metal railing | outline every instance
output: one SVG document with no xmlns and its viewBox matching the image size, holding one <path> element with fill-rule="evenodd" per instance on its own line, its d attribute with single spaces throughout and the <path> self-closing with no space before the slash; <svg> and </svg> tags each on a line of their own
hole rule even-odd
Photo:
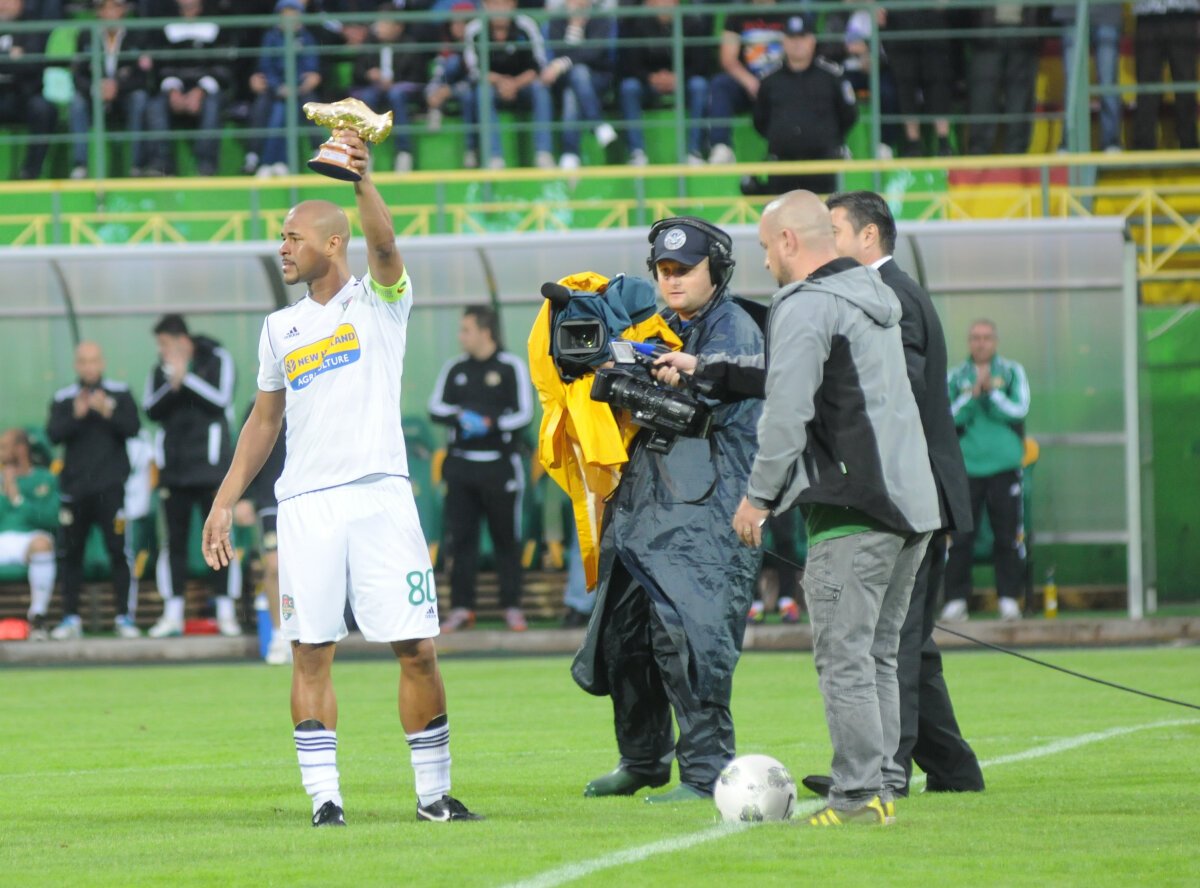
<svg viewBox="0 0 1200 888">
<path fill-rule="evenodd" d="M 1198 89 L 1200 83 L 1094 86 L 1088 77 L 1091 35 L 1089 11 L 1091 0 L 1076 0 L 1076 19 L 1073 25 L 951 28 L 933 31 L 888 31 L 873 27 L 869 36 L 869 84 L 866 101 L 872 145 L 880 144 L 882 127 L 909 119 L 924 123 L 933 120 L 927 116 L 907 117 L 881 113 L 879 81 L 884 44 L 944 38 L 968 45 L 975 39 L 1025 38 L 1035 40 L 1064 36 L 1071 28 L 1075 43 L 1074 64 L 1062 110 L 1008 112 L 983 116 L 957 113 L 946 116 L 953 123 L 1060 121 L 1067 123 L 1068 147 L 1074 151 L 1090 150 L 1089 106 L 1091 99 L 1116 92 L 1146 94 Z M 765 13 L 763 6 L 732 3 L 669 7 L 620 7 L 596 13 L 624 22 L 641 17 L 669 15 L 673 22 L 671 42 L 676 82 L 669 125 L 674 128 L 676 160 L 685 161 L 686 104 L 684 54 L 690 47 L 712 48 L 714 73 L 720 34 L 691 39 L 684 36 L 683 19 L 689 15 L 726 15 L 741 12 Z M 92 90 L 90 142 L 96 164 L 95 179 L 107 176 L 107 142 L 130 142 L 136 139 L 178 141 L 222 136 L 226 129 L 129 133 L 107 129 L 103 101 L 98 90 Z M 965 12 L 996 7 L 995 0 L 892 0 L 886 3 L 847 4 L 823 0 L 819 2 L 779 3 L 770 12 L 816 15 L 882 9 L 897 12 L 932 8 Z M 7 25 L 6 32 L 50 32 L 59 26 L 93 30 L 89 63 L 94 84 L 99 81 L 103 68 L 102 42 L 94 38 L 106 24 L 98 20 L 75 19 L 62 22 L 18 22 Z M 285 103 L 285 133 L 288 147 L 288 166 L 293 172 L 300 169 L 299 136 L 313 131 L 294 101 Z M 472 13 L 396 12 L 412 27 L 491 16 L 484 10 Z M 266 53 L 283 57 L 287 81 L 294 84 L 297 54 L 303 50 L 292 31 L 284 28 L 284 46 Z M 279 24 L 277 16 L 231 16 L 213 19 L 226 29 L 266 29 Z M 9 132 L 0 136 L 0 144 L 23 145 L 35 141 L 69 145 L 77 141 L 71 134 L 20 135 Z M 237 63 L 260 58 L 265 51 L 258 45 L 221 47 L 221 61 Z M 320 45 L 312 49 L 324 62 L 352 61 L 356 47 Z M 153 53 L 158 60 L 211 59 L 208 50 L 164 50 Z M 44 54 L 27 56 L 17 64 L 69 67 L 73 59 Z M 172 19 L 130 19 L 121 22 L 128 30 L 159 30 Z M 485 113 L 474 128 L 485 156 L 491 133 L 491 121 Z M 337 17 L 346 25 L 370 24 L 379 14 L 356 14 Z M 484 69 L 492 51 L 489 28 L 481 31 L 480 52 Z M 237 128 L 237 137 L 252 138 L 275 134 L 272 129 Z M 411 45 L 413 52 L 432 53 L 445 46 L 441 40 Z M 321 28 L 327 16 L 306 14 L 299 19 L 309 29 Z M 540 22 L 570 14 L 560 11 L 534 11 L 531 17 Z M 491 89 L 485 78 L 478 85 L 481 107 L 490 101 Z M 519 133 L 532 131 L 534 123 L 521 119 L 509 127 Z M 1023 6 L 1047 10 L 1059 4 L 1043 0 Z M 820 33 L 823 44 L 841 39 L 840 35 Z M 623 38 L 613 47 L 634 45 L 639 41 Z M 551 123 L 552 132 L 563 132 L 565 125 L 559 121 Z M 448 126 L 448 132 L 466 132 L 466 125 Z M 123 51 L 119 56 L 126 60 L 141 53 Z M 582 45 L 608 45 L 608 41 L 585 41 Z M 735 121 L 709 119 L 707 123 L 727 124 Z M 415 134 L 421 129 L 410 125 L 409 132 Z M 327 92 L 326 99 L 342 98 Z"/>
</svg>

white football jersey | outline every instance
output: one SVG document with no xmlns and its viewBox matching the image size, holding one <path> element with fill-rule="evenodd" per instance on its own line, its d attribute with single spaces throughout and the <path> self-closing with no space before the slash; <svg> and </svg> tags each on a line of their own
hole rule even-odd
<svg viewBox="0 0 1200 888">
<path fill-rule="evenodd" d="M 342 485 L 373 474 L 409 475 L 400 413 L 402 368 L 412 297 L 407 271 L 393 288 L 384 288 L 365 277 L 352 279 L 324 306 L 307 297 L 266 317 L 260 339 L 258 387 L 265 391 L 286 390 L 286 466 L 274 487 L 279 502 L 303 493 Z"/>
</svg>

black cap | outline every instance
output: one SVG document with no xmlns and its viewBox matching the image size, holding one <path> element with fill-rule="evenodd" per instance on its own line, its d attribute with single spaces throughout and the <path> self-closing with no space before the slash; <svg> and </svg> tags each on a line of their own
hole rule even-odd
<svg viewBox="0 0 1200 888">
<path fill-rule="evenodd" d="M 673 260 L 690 267 L 697 265 L 710 255 L 710 238 L 703 230 L 682 222 L 663 230 L 655 239 L 652 249 L 652 262 L 657 263 L 664 260 Z"/>
<path fill-rule="evenodd" d="M 801 36 L 809 33 L 808 24 L 804 16 L 798 15 L 793 15 L 788 17 L 785 23 L 784 32 L 786 36 Z"/>
</svg>

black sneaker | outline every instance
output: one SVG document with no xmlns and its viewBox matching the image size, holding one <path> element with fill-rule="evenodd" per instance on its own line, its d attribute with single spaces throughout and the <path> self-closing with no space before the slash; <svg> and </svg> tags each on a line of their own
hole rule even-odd
<svg viewBox="0 0 1200 888">
<path fill-rule="evenodd" d="M 416 810 L 416 817 L 418 821 L 435 821 L 439 822 L 460 821 L 476 821 L 485 820 L 483 816 L 469 811 L 463 803 L 449 795 L 444 795 L 442 798 L 426 806 L 419 803 Z"/>
<path fill-rule="evenodd" d="M 829 776 L 821 775 L 808 775 L 802 778 L 801 782 L 804 787 L 815 794 L 822 797 L 828 797 L 832 787 L 832 780 Z"/>
<path fill-rule="evenodd" d="M 332 801 L 327 801 L 321 807 L 312 817 L 312 823 L 313 827 L 335 826 L 346 826 L 343 809 Z"/>
</svg>

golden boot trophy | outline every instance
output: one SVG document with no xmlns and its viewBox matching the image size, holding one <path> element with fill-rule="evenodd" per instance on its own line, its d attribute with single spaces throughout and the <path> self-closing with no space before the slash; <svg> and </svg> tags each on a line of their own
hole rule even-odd
<svg viewBox="0 0 1200 888">
<path fill-rule="evenodd" d="M 330 103 L 319 103 L 311 102 L 304 104 L 303 110 L 308 119 L 335 132 L 344 129 L 354 130 L 365 142 L 376 143 L 382 142 L 390 132 L 393 124 L 392 111 L 382 115 L 375 113 L 359 99 L 349 98 Z M 358 181 L 362 178 L 351 166 L 351 159 L 344 145 L 332 137 L 320 146 L 316 155 L 306 163 L 309 168 L 323 175 L 343 181 Z"/>
</svg>

